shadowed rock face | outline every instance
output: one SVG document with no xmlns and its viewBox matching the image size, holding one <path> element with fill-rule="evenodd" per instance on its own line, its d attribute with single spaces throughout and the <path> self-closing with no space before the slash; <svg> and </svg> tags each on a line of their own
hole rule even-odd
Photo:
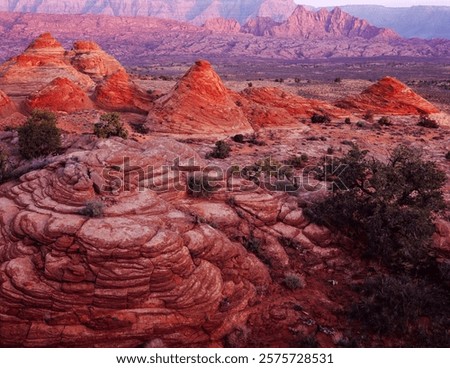
<svg viewBox="0 0 450 368">
<path fill-rule="evenodd" d="M 210 63 L 202 60 L 197 62 L 166 95 L 157 100 L 147 119 L 147 125 L 152 131 L 184 134 L 188 133 L 199 134 L 241 132 L 247 132 L 252 130 L 243 112 L 235 102 L 240 98 L 237 94 L 227 89 L 223 84 L 220 78 L 213 69 Z"/>
<path fill-rule="evenodd" d="M 3 118 L 8 116 L 15 112 L 15 108 L 14 104 L 11 100 L 4 92 L 0 90 L 0 117 Z"/>
<path fill-rule="evenodd" d="M 411 115 L 430 114 L 439 112 L 438 108 L 417 94 L 411 89 L 393 77 L 385 77 L 365 90 L 360 95 L 348 97 L 337 102 L 336 105 L 342 108 L 347 109 L 361 111 L 371 111 L 378 114 L 407 115 Z"/>
<path fill-rule="evenodd" d="M 250 311 L 249 302 L 258 286 L 270 283 L 266 267 L 239 243 L 232 242 L 221 232 L 206 224 L 196 224 L 191 215 L 174 206 L 186 193 L 171 190 L 167 200 L 150 190 L 137 191 L 138 175 L 131 175 L 130 191 L 112 190 L 118 172 L 111 171 L 109 179 L 102 182 L 102 171 L 113 165 L 120 165 L 125 155 L 134 163 L 142 166 L 170 164 L 178 157 L 184 165 L 191 158 L 202 164 L 197 154 L 186 146 L 171 140 L 152 140 L 140 145 L 134 142 L 117 140 L 100 141 L 79 151 L 59 157 L 44 169 L 28 173 L 17 182 L 11 182 L 0 187 L 0 222 L 2 236 L 0 240 L 0 346 L 138 346 L 159 338 L 166 346 L 207 345 L 221 338 L 243 322 Z M 78 214 L 87 201 L 95 199 L 104 203 L 103 217 L 91 218 Z M 155 172 L 155 180 L 161 179 L 161 172 Z M 226 309 L 221 304 L 225 297 L 227 301 Z"/>
<path fill-rule="evenodd" d="M 26 106 L 28 110 L 39 109 L 49 110 L 57 112 L 58 111 L 73 112 L 83 110 L 92 109 L 94 106 L 92 102 L 86 93 L 72 81 L 66 78 L 56 78 L 49 84 L 40 91 L 29 96 L 26 101 Z"/>
</svg>

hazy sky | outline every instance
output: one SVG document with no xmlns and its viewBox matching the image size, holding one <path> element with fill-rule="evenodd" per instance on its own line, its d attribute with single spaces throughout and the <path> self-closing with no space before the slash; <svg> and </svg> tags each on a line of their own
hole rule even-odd
<svg viewBox="0 0 450 368">
<path fill-rule="evenodd" d="M 400 7 L 418 5 L 439 5 L 450 6 L 450 0 L 295 0 L 296 3 L 314 6 L 316 7 L 327 6 L 345 5 L 356 4 L 374 4 L 387 6 L 394 7 Z"/>
</svg>

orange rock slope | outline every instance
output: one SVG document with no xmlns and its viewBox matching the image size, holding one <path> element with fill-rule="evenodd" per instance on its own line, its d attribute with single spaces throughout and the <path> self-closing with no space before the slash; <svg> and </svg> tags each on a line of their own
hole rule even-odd
<svg viewBox="0 0 450 368">
<path fill-rule="evenodd" d="M 253 131 L 243 111 L 238 105 L 239 95 L 227 89 L 208 61 L 197 61 L 171 90 L 168 94 L 155 101 L 155 105 L 148 115 L 147 125 L 152 131 L 168 133 L 185 134 L 200 134 L 243 133 Z"/>
<path fill-rule="evenodd" d="M 121 69 L 109 76 L 97 86 L 94 96 L 95 101 L 99 107 L 109 110 L 147 113 L 152 106 L 150 96 L 140 89 L 130 78 L 126 71 Z"/>
<path fill-rule="evenodd" d="M 11 100 L 4 92 L 0 90 L 0 118 L 3 118 L 8 116 L 15 112 L 16 110 L 14 103 Z"/>
<path fill-rule="evenodd" d="M 249 88 L 241 92 L 241 96 L 245 98 L 245 102 L 243 104 L 243 108 L 252 126 L 257 130 L 261 128 L 302 128 L 301 120 L 309 119 L 314 113 L 321 114 L 326 114 L 332 117 L 337 117 L 345 115 L 345 111 L 324 102 L 316 100 L 306 99 L 274 87 L 265 87 L 261 88 Z"/>
<path fill-rule="evenodd" d="M 73 112 L 83 110 L 92 109 L 94 106 L 87 94 L 78 86 L 73 82 L 66 78 L 56 78 L 40 91 L 29 96 L 26 101 L 26 106 L 28 110 L 41 109 L 58 112 L 57 111 Z"/>
<path fill-rule="evenodd" d="M 95 84 L 90 77 L 80 72 L 72 66 L 66 56 L 66 52 L 60 43 L 53 38 L 49 33 L 44 33 L 31 43 L 29 47 L 20 55 L 11 59 L 0 66 L 0 87 L 9 95 L 13 95 L 26 96 L 42 88 L 56 78 L 61 77 L 69 79 L 83 89 L 87 91 L 93 89 Z"/>
<path fill-rule="evenodd" d="M 392 77 L 384 77 L 376 83 L 365 90 L 359 95 L 355 96 L 351 96 L 338 101 L 336 104 L 338 107 L 350 110 L 362 112 L 371 111 L 377 114 L 406 115 L 414 115 L 438 113 L 439 109 L 416 93 L 410 88 L 398 80 Z"/>
</svg>

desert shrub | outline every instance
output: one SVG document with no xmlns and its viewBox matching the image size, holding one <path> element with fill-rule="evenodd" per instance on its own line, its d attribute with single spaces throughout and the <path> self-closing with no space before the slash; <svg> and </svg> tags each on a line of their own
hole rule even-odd
<svg viewBox="0 0 450 368">
<path fill-rule="evenodd" d="M 39 110 L 34 110 L 31 115 L 27 120 L 24 125 L 18 128 L 19 142 L 19 153 L 26 159 L 30 159 L 48 155 L 57 152 L 61 147 L 61 134 L 56 125 L 56 116 L 51 112 Z"/>
<path fill-rule="evenodd" d="M 204 198 L 208 198 L 218 189 L 217 186 L 212 185 L 211 182 L 212 180 L 205 174 L 201 175 L 190 175 L 187 180 L 187 194 L 192 197 L 198 198 L 202 197 Z"/>
<path fill-rule="evenodd" d="M 229 157 L 231 149 L 230 145 L 224 141 L 216 141 L 214 150 L 211 152 L 209 156 L 215 158 L 223 159 Z"/>
<path fill-rule="evenodd" d="M 450 160 L 450 151 L 447 151 L 446 155 L 445 156 L 446 159 L 449 160 Z"/>
<path fill-rule="evenodd" d="M 150 130 L 144 123 L 140 123 L 134 122 L 136 123 L 130 123 L 130 125 L 132 129 L 135 133 L 142 134 L 144 135 L 149 133 L 150 131 Z"/>
<path fill-rule="evenodd" d="M 364 128 L 365 126 L 365 122 L 361 121 L 358 121 L 356 124 L 357 127 L 360 128 Z"/>
<path fill-rule="evenodd" d="M 419 121 L 417 124 L 417 125 L 422 127 L 435 129 L 440 127 L 439 126 L 438 123 L 434 120 L 426 116 L 421 116 Z"/>
<path fill-rule="evenodd" d="M 88 201 L 85 203 L 85 207 L 80 210 L 79 213 L 84 216 L 93 218 L 102 217 L 104 212 L 104 205 L 102 201 L 98 200 L 90 200 L 92 201 Z"/>
<path fill-rule="evenodd" d="M 435 163 L 422 160 L 420 152 L 404 146 L 397 147 L 391 155 L 387 163 L 366 159 L 367 151 L 362 151 L 355 145 L 344 158 L 326 157 L 317 169 L 319 179 L 327 179 L 333 183 L 333 193 L 324 201 L 316 204 L 304 211 L 312 220 L 338 229 L 354 239 L 364 250 L 365 255 L 382 261 L 388 266 L 398 269 L 427 273 L 435 272 L 435 263 L 430 260 L 429 254 L 431 238 L 435 230 L 432 220 L 433 215 L 445 207 L 442 188 L 446 180 L 445 174 L 436 167 Z"/>
<path fill-rule="evenodd" d="M 332 147 L 328 147 L 327 150 L 327 154 L 330 155 L 334 154 L 334 148 Z"/>
<path fill-rule="evenodd" d="M 239 143 L 244 143 L 244 135 L 242 134 L 238 134 L 234 136 L 233 135 L 232 139 L 234 142 Z"/>
<path fill-rule="evenodd" d="M 294 273 L 289 273 L 287 274 L 286 274 L 283 280 L 283 283 L 288 289 L 293 290 L 295 290 L 304 287 L 303 282 L 300 276 Z"/>
<path fill-rule="evenodd" d="M 334 82 L 337 83 L 341 83 L 342 81 L 343 80 L 339 77 L 338 77 L 334 79 Z"/>
<path fill-rule="evenodd" d="M 346 125 L 347 124 L 351 124 L 351 119 L 348 117 L 344 119 L 346 120 L 344 121 Z"/>
<path fill-rule="evenodd" d="M 251 82 L 249 82 L 248 85 L 249 88 L 253 87 L 253 83 Z"/>
<path fill-rule="evenodd" d="M 375 122 L 374 121 L 374 115 L 373 111 L 369 110 L 364 114 L 363 118 L 365 118 L 363 119 L 371 123 Z"/>
<path fill-rule="evenodd" d="M 304 167 L 305 163 L 308 159 L 307 155 L 303 154 L 301 155 L 294 155 L 290 157 L 284 161 L 285 164 L 293 167 L 298 169 Z"/>
<path fill-rule="evenodd" d="M 300 250 L 301 248 L 301 243 L 298 241 L 292 238 L 288 237 L 279 237 L 278 240 L 282 246 L 296 250 Z"/>
<path fill-rule="evenodd" d="M 7 175 L 8 161 L 8 157 L 0 148 L 0 184 L 5 179 Z"/>
<path fill-rule="evenodd" d="M 314 113 L 311 118 L 311 122 L 317 124 L 321 124 L 330 123 L 331 121 L 330 117 L 326 115 L 322 115 L 320 114 Z"/>
<path fill-rule="evenodd" d="M 259 146 L 263 146 L 267 144 L 266 143 L 258 138 L 257 134 L 254 133 L 250 135 L 248 139 L 248 143 Z"/>
<path fill-rule="evenodd" d="M 245 248 L 249 251 L 257 255 L 261 253 L 262 240 L 258 238 L 256 238 L 252 233 L 247 239 L 247 237 L 243 237 L 242 241 Z"/>
<path fill-rule="evenodd" d="M 389 117 L 384 116 L 382 117 L 378 120 L 378 124 L 381 126 L 391 126 L 392 124 L 391 119 L 390 121 Z"/>
<path fill-rule="evenodd" d="M 116 136 L 126 139 L 128 137 L 128 133 L 124 126 L 120 120 L 120 115 L 117 113 L 107 113 L 100 116 L 100 122 L 94 124 L 94 134 L 99 138 L 108 138 Z"/>
<path fill-rule="evenodd" d="M 371 332 L 383 335 L 405 337 L 409 340 L 409 345 L 416 345 L 424 347 L 431 343 L 433 347 L 443 347 L 448 344 L 450 321 L 450 303 L 447 289 L 405 276 L 385 276 L 368 279 L 360 286 L 361 300 L 350 308 L 350 317 L 359 321 L 363 328 Z M 422 317 L 429 317 L 429 325 L 427 329 L 422 328 L 419 322 Z"/>
</svg>

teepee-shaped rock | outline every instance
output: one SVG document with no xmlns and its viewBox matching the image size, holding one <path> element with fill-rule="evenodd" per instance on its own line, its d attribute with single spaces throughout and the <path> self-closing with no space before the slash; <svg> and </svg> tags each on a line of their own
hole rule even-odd
<svg viewBox="0 0 450 368">
<path fill-rule="evenodd" d="M 89 76 L 81 73 L 72 66 L 66 56 L 64 48 L 48 33 L 44 33 L 31 43 L 29 47 L 20 55 L 9 60 L 0 66 L 0 88 L 10 95 L 23 96 L 27 96 L 36 91 L 41 89 L 57 77 L 61 77 L 69 79 L 86 91 L 94 89 L 95 84 Z"/>
<path fill-rule="evenodd" d="M 66 78 L 56 78 L 40 91 L 29 96 L 26 101 L 26 105 L 29 110 L 38 109 L 42 109 L 54 111 L 58 111 L 73 112 L 82 110 L 93 109 L 93 103 L 85 92 L 73 82 Z"/>
<path fill-rule="evenodd" d="M 112 56 L 101 49 L 99 45 L 91 41 L 76 41 L 71 52 L 71 64 L 79 71 L 90 76 L 94 81 L 99 81 L 120 71 L 125 71 L 124 67 Z"/>
<path fill-rule="evenodd" d="M 147 113 L 151 106 L 151 101 L 148 95 L 137 86 L 130 78 L 125 70 L 119 70 L 114 74 L 106 78 L 102 83 L 98 85 L 95 91 L 95 100 L 98 106 L 108 110 Z"/>
<path fill-rule="evenodd" d="M 147 119 L 147 125 L 152 131 L 177 134 L 194 134 L 201 135 L 231 133 L 250 132 L 252 129 L 243 111 L 238 105 L 239 95 L 227 89 L 208 61 L 197 61 L 169 92 L 168 94 L 155 101 L 155 106 L 150 112 Z"/>
<path fill-rule="evenodd" d="M 354 110 L 362 112 L 371 111 L 377 114 L 410 115 L 430 114 L 440 112 L 435 106 L 420 96 L 407 86 L 398 80 L 392 77 L 384 77 L 376 83 L 365 90 L 360 95 L 354 96 L 350 96 L 337 102 L 336 106 L 346 109 Z"/>
</svg>

